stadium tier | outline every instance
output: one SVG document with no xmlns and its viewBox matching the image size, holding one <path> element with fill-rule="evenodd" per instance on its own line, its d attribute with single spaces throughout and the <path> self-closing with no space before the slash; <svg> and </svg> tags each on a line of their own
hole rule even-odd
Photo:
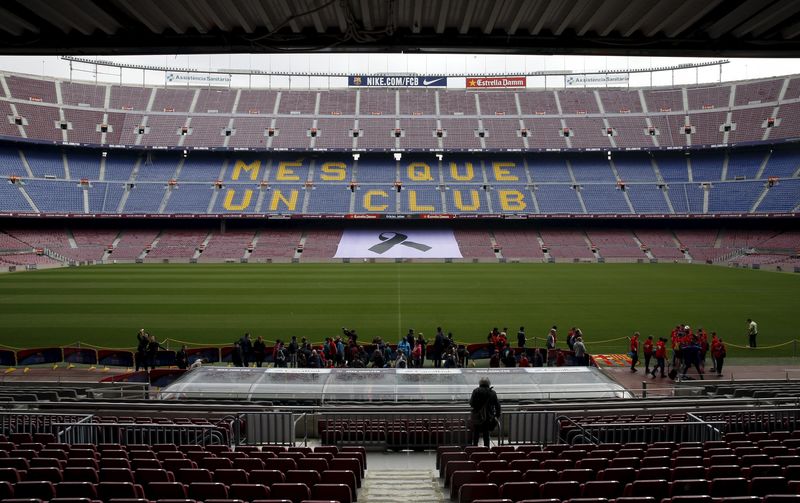
<svg viewBox="0 0 800 503">
<path fill-rule="evenodd" d="M 492 216 L 607 215 L 648 216 L 796 214 L 800 201 L 800 147 L 789 145 L 678 152 L 595 152 L 502 154 L 494 155 L 455 153 L 438 158 L 429 154 L 407 154 L 397 161 L 386 154 L 362 154 L 359 159 L 336 153 L 231 153 L 147 151 L 142 152 L 4 143 L 0 145 L 0 213 L 19 215 L 30 214 L 51 215 L 241 215 L 254 217 L 266 215 L 475 215 Z"/>
<path fill-rule="evenodd" d="M 286 90 L 173 87 L 140 87 L 55 80 L 0 73 L 0 108 L 6 118 L 0 126 L 0 136 L 25 141 L 141 148 L 287 150 L 310 151 L 533 151 L 579 149 L 656 149 L 787 141 L 800 138 L 796 119 L 800 101 L 796 91 L 800 77 L 790 76 L 760 80 L 661 88 L 623 89 L 574 89 L 502 91 L 381 89 Z"/>
</svg>

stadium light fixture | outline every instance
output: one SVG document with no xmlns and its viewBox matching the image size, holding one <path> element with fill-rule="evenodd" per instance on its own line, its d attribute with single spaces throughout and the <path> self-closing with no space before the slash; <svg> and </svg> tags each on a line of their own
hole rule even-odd
<svg viewBox="0 0 800 503">
<path fill-rule="evenodd" d="M 400 152 L 396 152 L 393 154 L 395 161 L 400 161 L 402 158 L 402 153 Z"/>
<path fill-rule="evenodd" d="M 438 161 L 442 161 L 443 159 L 443 154 L 439 153 L 438 153 L 436 154 L 435 154 Z"/>
<path fill-rule="evenodd" d="M 359 160 L 360 156 L 360 153 L 354 153 L 352 154 L 353 160 Z"/>
</svg>

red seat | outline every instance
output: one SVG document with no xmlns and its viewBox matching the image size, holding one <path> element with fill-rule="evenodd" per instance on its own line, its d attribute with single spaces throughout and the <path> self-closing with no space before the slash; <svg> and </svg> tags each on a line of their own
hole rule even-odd
<svg viewBox="0 0 800 503">
<path fill-rule="evenodd" d="M 740 477 L 731 478 L 725 477 L 723 478 L 716 478 L 712 479 L 710 487 L 710 496 L 715 497 L 747 496 L 749 491 L 747 479 Z"/>
<path fill-rule="evenodd" d="M 264 470 L 264 463 L 261 459 L 253 458 L 240 458 L 233 460 L 233 469 L 241 469 L 250 472 L 254 470 Z"/>
<path fill-rule="evenodd" d="M 197 465 L 191 460 L 183 458 L 168 458 L 161 461 L 162 468 L 168 471 L 173 472 L 173 474 L 177 475 L 177 472 L 181 469 L 196 469 Z"/>
<path fill-rule="evenodd" d="M 142 487 L 128 482 L 101 482 L 97 485 L 98 499 L 105 501 L 107 501 L 113 498 L 144 498 L 144 492 Z"/>
<path fill-rule="evenodd" d="M 14 468 L 18 470 L 23 470 L 27 471 L 30 466 L 28 460 L 24 458 L 14 457 L 9 457 L 7 458 L 0 458 L 0 468 Z"/>
<path fill-rule="evenodd" d="M 500 452 L 497 459 L 508 461 L 509 463 L 515 460 L 526 460 L 528 455 L 524 452 L 514 451 L 508 452 Z"/>
<path fill-rule="evenodd" d="M 62 482 L 56 485 L 56 494 L 58 498 L 87 498 L 91 500 L 97 499 L 97 491 L 94 483 L 87 482 Z"/>
<path fill-rule="evenodd" d="M 311 498 L 311 492 L 307 485 L 303 483 L 275 483 L 270 487 L 271 494 L 271 498 L 288 500 L 294 503 L 300 503 Z"/>
<path fill-rule="evenodd" d="M 338 470 L 327 470 L 321 473 L 321 483 L 328 484 L 346 484 L 350 488 L 353 501 L 357 501 L 357 488 L 355 476 L 352 471 Z"/>
<path fill-rule="evenodd" d="M 219 469 L 214 472 L 213 477 L 215 482 L 219 482 L 227 485 L 236 484 L 249 484 L 248 473 L 241 469 Z"/>
<path fill-rule="evenodd" d="M 671 480 L 672 476 L 671 468 L 667 467 L 649 467 L 639 469 L 637 475 L 637 480 Z"/>
<path fill-rule="evenodd" d="M 313 470 L 321 473 L 329 468 L 328 460 L 319 458 L 306 457 L 306 458 L 299 459 L 296 461 L 297 465 L 297 469 L 302 470 Z"/>
<path fill-rule="evenodd" d="M 762 497 L 768 495 L 787 494 L 789 490 L 786 479 L 781 476 L 776 477 L 753 477 L 750 481 L 750 496 L 760 496 Z"/>
<path fill-rule="evenodd" d="M 671 503 L 713 503 L 715 499 L 708 495 L 684 495 L 682 496 L 676 496 L 672 497 L 669 501 Z M 666 500 L 662 500 L 663 503 Z"/>
<path fill-rule="evenodd" d="M 543 469 L 554 469 L 560 471 L 567 469 L 574 468 L 575 464 L 575 461 L 568 459 L 548 459 L 543 461 L 542 460 L 540 467 Z"/>
<path fill-rule="evenodd" d="M 135 483 L 135 479 L 133 474 L 129 468 L 101 468 L 100 473 L 99 471 L 100 480 L 104 482 L 126 482 Z"/>
<path fill-rule="evenodd" d="M 496 484 L 484 483 L 467 483 L 460 487 L 458 495 L 458 503 L 472 503 L 476 500 L 485 499 L 495 499 L 499 498 L 499 489 Z"/>
<path fill-rule="evenodd" d="M 446 462 L 446 465 L 443 465 L 443 472 L 444 486 L 449 487 L 452 475 L 455 471 L 474 470 L 478 470 L 478 463 L 466 460 L 452 460 Z"/>
<path fill-rule="evenodd" d="M 602 481 L 587 481 L 582 486 L 581 496 L 584 498 L 598 498 L 615 499 L 623 494 L 623 486 L 620 482 L 613 480 L 604 480 Z"/>
<path fill-rule="evenodd" d="M 564 481 L 575 481 L 581 483 L 591 480 L 595 479 L 596 474 L 593 470 L 589 469 L 581 469 L 575 468 L 573 469 L 568 469 L 561 471 L 559 480 Z"/>
<path fill-rule="evenodd" d="M 783 469 L 779 465 L 775 464 L 756 464 L 758 465 L 753 465 L 746 469 L 749 478 L 758 477 L 768 477 L 783 476 Z"/>
<path fill-rule="evenodd" d="M 145 468 L 134 471 L 135 479 L 138 484 L 145 486 L 145 484 L 153 482 L 174 482 L 174 476 L 165 470 L 161 469 L 155 469 Z"/>
<path fill-rule="evenodd" d="M 99 464 L 97 460 L 93 458 L 76 458 L 70 457 L 67 462 L 66 468 L 75 467 L 88 467 L 99 471 Z"/>
<path fill-rule="evenodd" d="M 455 499 L 458 497 L 461 486 L 465 484 L 480 484 L 487 483 L 487 477 L 486 473 L 480 470 L 465 470 L 461 471 L 456 471 L 452 474 L 450 483 L 451 489 L 450 493 L 451 499 Z"/>
<path fill-rule="evenodd" d="M 249 478 L 252 483 L 262 484 L 270 487 L 272 484 L 285 482 L 285 476 L 280 470 L 256 470 L 249 473 Z"/>
<path fill-rule="evenodd" d="M 327 484 L 317 483 L 312 490 L 312 496 L 317 499 L 326 499 L 339 501 L 339 503 L 352 503 L 352 495 L 349 487 L 345 484 Z"/>
<path fill-rule="evenodd" d="M 55 488 L 53 483 L 45 481 L 24 481 L 14 484 L 14 495 L 16 499 L 26 498 L 39 499 L 44 501 L 48 501 L 56 496 Z"/>
<path fill-rule="evenodd" d="M 358 487 L 361 487 L 361 479 L 363 476 L 362 468 L 360 462 L 357 458 L 348 458 L 336 457 L 330 463 L 329 461 L 328 469 L 335 470 L 351 470 L 356 476 Z"/>
<path fill-rule="evenodd" d="M 599 472 L 597 480 L 612 480 L 620 482 L 624 485 L 628 483 L 633 482 L 636 478 L 637 473 L 635 469 L 630 467 L 619 467 L 617 468 L 608 468 Z"/>
<path fill-rule="evenodd" d="M 42 449 L 39 453 L 39 457 L 53 458 L 66 461 L 68 458 L 67 454 L 64 450 L 58 449 L 51 449 Z"/>
<path fill-rule="evenodd" d="M 212 476 L 209 470 L 200 468 L 196 469 L 181 468 L 174 474 L 176 481 L 186 484 L 201 482 L 209 483 L 212 482 Z"/>
<path fill-rule="evenodd" d="M 675 480 L 670 486 L 670 496 L 674 497 L 677 496 L 704 495 L 708 495 L 709 491 L 709 482 L 704 479 L 681 479 L 679 480 Z"/>
<path fill-rule="evenodd" d="M 557 481 L 559 476 L 557 471 L 553 469 L 537 469 L 526 471 L 523 475 L 523 480 L 536 482 L 541 485 L 547 482 Z"/>
<path fill-rule="evenodd" d="M 26 480 L 43 481 L 47 481 L 55 484 L 63 481 L 62 471 L 58 468 L 51 467 L 37 468 L 32 467 L 27 471 Z"/>
<path fill-rule="evenodd" d="M 487 482 L 496 484 L 499 487 L 508 482 L 522 482 L 522 472 L 515 470 L 496 470 L 491 472 L 487 476 Z"/>
<path fill-rule="evenodd" d="M 713 465 L 708 467 L 706 477 L 709 481 L 718 478 L 737 478 L 742 476 L 741 468 L 737 465 Z"/>
<path fill-rule="evenodd" d="M 633 497 L 642 496 L 647 496 L 655 498 L 656 502 L 669 496 L 669 485 L 667 481 L 663 479 L 661 480 L 637 480 L 625 486 L 624 496 L 629 496 Z"/>
<path fill-rule="evenodd" d="M 540 498 L 556 498 L 562 500 L 580 497 L 581 490 L 580 483 L 573 481 L 553 481 L 549 482 L 546 482 L 540 486 Z"/>
<path fill-rule="evenodd" d="M 672 470 L 672 480 L 674 480 L 706 478 L 707 471 L 704 467 L 700 466 L 683 466 L 681 467 L 677 467 Z"/>
<path fill-rule="evenodd" d="M 640 465 L 640 459 L 635 457 L 616 457 L 609 462 L 609 468 L 620 468 L 627 467 L 637 469 Z"/>
<path fill-rule="evenodd" d="M 252 502 L 256 500 L 268 499 L 270 495 L 270 488 L 262 484 L 231 484 L 229 491 L 229 496 L 233 499 L 240 500 L 246 502 Z"/>
<path fill-rule="evenodd" d="M 608 467 L 609 461 L 607 458 L 597 457 L 587 457 L 576 462 L 575 467 L 578 469 L 589 469 L 598 472 Z"/>
<path fill-rule="evenodd" d="M 96 469 L 88 467 L 68 467 L 63 470 L 63 480 L 71 482 L 89 482 L 95 484 L 99 482 L 99 475 Z"/>
<path fill-rule="evenodd" d="M 20 471 L 15 468 L 0 468 L 0 481 L 6 481 L 12 483 L 12 484 L 21 481 Z"/>
<path fill-rule="evenodd" d="M 188 497 L 192 499 L 203 501 L 209 499 L 228 499 L 228 493 L 227 488 L 224 484 L 215 482 L 194 482 L 188 485 Z"/>
<path fill-rule="evenodd" d="M 231 459 L 216 457 L 211 458 L 207 457 L 202 459 L 198 463 L 199 467 L 207 469 L 211 471 L 215 471 L 221 469 L 232 469 L 233 465 Z"/>
<path fill-rule="evenodd" d="M 161 469 L 162 465 L 159 460 L 151 459 L 135 459 L 130 462 L 131 466 L 131 469 L 135 471 L 141 469 Z"/>
<path fill-rule="evenodd" d="M 186 499 L 187 497 L 186 485 L 178 482 L 150 482 L 145 486 L 145 493 L 151 500 L 172 499 Z"/>
<path fill-rule="evenodd" d="M 313 470 L 290 470 L 285 473 L 286 479 L 286 483 L 305 483 L 310 487 L 321 482 L 321 477 L 319 473 Z"/>
<path fill-rule="evenodd" d="M 632 497 L 621 497 L 616 499 L 614 503 L 657 503 L 655 498 L 650 496 L 634 496 Z"/>
<path fill-rule="evenodd" d="M 0 500 L 8 499 L 13 497 L 14 493 L 13 484 L 7 481 L 0 481 Z"/>
<path fill-rule="evenodd" d="M 641 468 L 656 467 L 670 467 L 672 459 L 668 456 L 648 456 L 643 458 L 642 458 L 640 466 Z"/>
<path fill-rule="evenodd" d="M 800 495 L 796 494 L 772 494 L 764 497 L 763 503 L 800 503 Z"/>
<path fill-rule="evenodd" d="M 501 496 L 502 498 L 509 499 L 514 502 L 517 502 L 533 495 L 537 495 L 539 491 L 537 482 L 519 481 L 514 481 L 512 482 L 506 482 L 500 486 Z"/>
<path fill-rule="evenodd" d="M 279 458 L 264 459 L 264 469 L 269 470 L 278 470 L 285 473 L 287 470 L 297 469 L 297 464 L 295 460 L 288 458 L 277 457 Z"/>
<path fill-rule="evenodd" d="M 497 470 L 504 470 L 508 469 L 508 462 L 504 460 L 494 459 L 492 460 L 484 460 L 478 462 L 478 469 L 483 471 L 487 473 Z"/>
</svg>

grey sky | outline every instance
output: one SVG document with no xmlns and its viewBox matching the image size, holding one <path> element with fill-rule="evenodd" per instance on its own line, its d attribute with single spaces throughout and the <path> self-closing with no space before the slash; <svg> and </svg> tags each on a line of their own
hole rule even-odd
<svg viewBox="0 0 800 503">
<path fill-rule="evenodd" d="M 106 58 L 117 62 L 156 66 L 192 67 L 202 70 L 215 69 L 252 69 L 289 72 L 339 72 L 351 74 L 412 73 L 423 75 L 466 73 L 478 76 L 485 73 L 499 73 L 508 75 L 545 70 L 571 70 L 575 72 L 668 66 L 713 59 L 683 58 L 610 57 L 585 56 L 448 55 L 358 54 L 281 54 L 275 55 L 253 54 L 145 56 L 133 56 Z M 632 87 L 684 84 L 748 79 L 800 73 L 800 59 L 735 59 L 726 65 L 707 68 L 645 74 L 632 74 L 629 82 Z M 148 72 L 102 67 L 95 74 L 94 65 L 77 65 L 73 66 L 72 79 L 135 84 L 165 85 L 165 72 Z M 66 79 L 70 77 L 70 65 L 56 57 L 7 57 L 0 57 L 0 70 Z M 234 76 L 229 85 L 233 87 L 276 87 L 280 88 L 339 87 L 346 84 L 343 79 L 314 78 L 262 77 Z M 529 87 L 559 87 L 563 85 L 563 78 L 529 78 Z M 451 86 L 463 86 L 463 79 L 452 79 Z"/>
</svg>

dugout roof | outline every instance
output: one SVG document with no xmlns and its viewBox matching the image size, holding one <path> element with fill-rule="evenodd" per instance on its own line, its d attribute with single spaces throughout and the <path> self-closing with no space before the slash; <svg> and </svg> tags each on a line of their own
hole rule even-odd
<svg viewBox="0 0 800 503">
<path fill-rule="evenodd" d="M 400 401 L 447 403 L 467 401 L 481 377 L 487 376 L 501 399 L 512 401 L 591 398 L 596 399 L 629 397 L 625 389 L 596 368 L 582 367 L 539 368 L 403 369 L 350 369 L 232 368 L 207 366 L 193 370 L 162 390 L 161 397 L 166 399 L 195 398 L 234 398 L 244 400 L 314 401 L 323 403 L 339 401 L 361 401 L 386 403 Z"/>
<path fill-rule="evenodd" d="M 10 0 L 0 3 L 0 54 L 103 54 L 319 51 L 466 52 L 548 54 L 592 54 L 698 56 L 800 56 L 800 0 L 363 0 Z"/>
</svg>

